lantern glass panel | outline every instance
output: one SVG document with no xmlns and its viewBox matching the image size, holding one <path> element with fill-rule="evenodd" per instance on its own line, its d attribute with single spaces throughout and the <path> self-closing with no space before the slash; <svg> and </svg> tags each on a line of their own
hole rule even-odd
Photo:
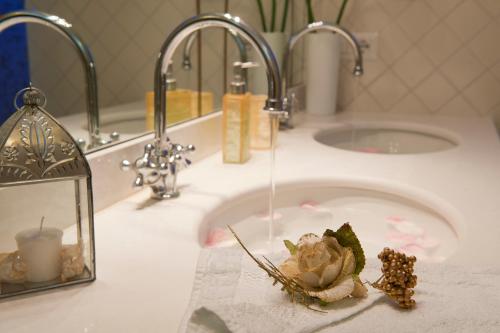
<svg viewBox="0 0 500 333">
<path fill-rule="evenodd" d="M 93 280 L 95 277 L 92 226 L 88 216 L 92 216 L 92 207 L 88 205 L 88 177 L 75 177 L 43 182 L 36 182 L 13 186 L 0 186 L 0 298 L 11 296 L 32 291 Z"/>
</svg>

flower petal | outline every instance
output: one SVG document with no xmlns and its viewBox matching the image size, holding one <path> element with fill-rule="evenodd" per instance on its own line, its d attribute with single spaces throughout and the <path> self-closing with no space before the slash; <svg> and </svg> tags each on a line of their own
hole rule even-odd
<svg viewBox="0 0 500 333">
<path fill-rule="evenodd" d="M 321 241 L 321 238 L 318 236 L 312 233 L 308 233 L 310 234 L 305 234 L 302 236 L 300 238 L 297 244 L 297 245 L 299 248 L 303 246 L 312 246 L 317 243 Z"/>
<path fill-rule="evenodd" d="M 341 256 L 343 254 L 344 248 L 340 245 L 335 237 L 329 236 L 323 236 L 322 240 L 327 246 L 332 257 L 335 257 L 336 253 L 336 257 Z"/>
<path fill-rule="evenodd" d="M 330 261 L 330 255 L 327 248 L 326 244 L 322 242 L 320 238 L 320 241 L 312 244 L 299 245 L 297 253 L 298 262 L 300 271 L 304 272 L 307 271 L 315 271 L 319 273 Z"/>
<path fill-rule="evenodd" d="M 321 288 L 325 288 L 326 287 L 330 284 L 336 279 L 340 272 L 342 267 L 342 261 L 337 259 L 334 263 L 327 265 L 323 271 L 323 272 L 319 281 L 319 284 Z"/>
<path fill-rule="evenodd" d="M 344 298 L 348 296 L 353 292 L 354 288 L 354 283 L 353 279 L 350 275 L 349 277 L 347 277 L 334 287 L 320 291 L 309 291 L 309 295 L 317 297 L 323 301 L 328 302 L 333 302 Z"/>
<path fill-rule="evenodd" d="M 304 272 L 300 274 L 299 273 L 298 279 L 302 282 L 304 287 L 309 288 L 317 288 L 320 286 L 319 282 L 320 278 L 319 277 L 316 273 L 312 272 Z"/>
<path fill-rule="evenodd" d="M 354 288 L 351 294 L 354 298 L 355 297 L 361 298 L 366 296 L 368 291 L 359 278 L 357 276 L 353 278 L 354 282 Z"/>
<path fill-rule="evenodd" d="M 296 256 L 292 256 L 287 259 L 280 265 L 279 270 L 288 278 L 293 278 L 297 277 L 300 273 L 300 271 L 298 267 L 297 257 Z"/>
<path fill-rule="evenodd" d="M 355 269 L 356 265 L 355 258 L 353 252 L 350 248 L 345 248 L 344 259 L 344 260 L 341 272 L 339 278 L 340 278 L 344 277 L 348 275 L 352 275 Z"/>
</svg>

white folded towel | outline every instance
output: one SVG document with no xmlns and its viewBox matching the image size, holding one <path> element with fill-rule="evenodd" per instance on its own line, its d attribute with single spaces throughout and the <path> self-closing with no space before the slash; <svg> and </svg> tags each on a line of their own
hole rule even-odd
<svg viewBox="0 0 500 333">
<path fill-rule="evenodd" d="M 368 297 L 361 299 L 350 298 L 342 300 L 327 308 L 323 308 L 327 313 L 315 312 L 299 304 L 292 304 L 286 293 L 281 291 L 279 287 L 272 285 L 273 280 L 263 271 L 239 247 L 216 249 L 203 249 L 200 255 L 190 304 L 180 328 L 180 332 L 204 333 L 213 332 L 255 333 L 278 332 L 290 333 L 323 331 L 344 332 L 500 332 L 500 269 L 491 269 L 478 272 L 468 272 L 464 269 L 443 264 L 425 264 L 417 261 L 416 268 L 418 283 L 415 296 L 417 308 L 410 311 L 400 309 L 380 292 L 370 287 Z M 380 276 L 380 261 L 373 259 L 368 261 L 360 279 L 374 281 Z M 275 264 L 282 262 L 283 256 L 272 259 Z"/>
</svg>

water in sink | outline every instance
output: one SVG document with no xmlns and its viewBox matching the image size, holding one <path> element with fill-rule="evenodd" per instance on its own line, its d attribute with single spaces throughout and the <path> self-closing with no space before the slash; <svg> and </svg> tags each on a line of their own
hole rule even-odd
<svg viewBox="0 0 500 333">
<path fill-rule="evenodd" d="M 450 149 L 458 146 L 452 140 L 439 135 L 412 130 L 389 128 L 382 128 L 360 127 L 354 127 L 323 130 L 315 135 L 315 140 L 323 144 L 340 149 L 366 153 L 389 154 L 416 154 L 436 152 Z"/>
<path fill-rule="evenodd" d="M 320 234 L 327 228 L 336 229 L 348 221 L 360 238 L 367 256 L 375 257 L 383 247 L 389 246 L 415 256 L 424 261 L 442 261 L 453 253 L 458 245 L 457 235 L 446 219 L 430 209 L 404 198 L 375 191 L 338 187 L 302 187 L 298 188 L 280 189 L 276 197 L 274 229 L 275 235 L 271 249 L 268 240 L 268 230 L 269 216 L 266 204 L 266 190 L 260 191 L 225 205 L 208 216 L 200 231 L 200 240 L 204 246 L 230 246 L 236 243 L 225 226 L 230 224 L 250 250 L 257 253 L 264 253 L 284 249 L 282 242 L 285 238 L 295 242 L 302 234 L 312 232 Z"/>
</svg>

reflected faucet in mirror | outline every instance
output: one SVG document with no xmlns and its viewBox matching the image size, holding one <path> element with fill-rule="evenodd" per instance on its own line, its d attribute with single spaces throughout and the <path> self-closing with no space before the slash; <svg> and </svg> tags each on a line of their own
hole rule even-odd
<svg viewBox="0 0 500 333">
<path fill-rule="evenodd" d="M 314 32 L 327 31 L 338 34 L 347 41 L 354 53 L 355 61 L 353 72 L 354 77 L 363 75 L 363 59 L 361 47 L 355 36 L 348 30 L 338 25 L 326 23 L 321 21 L 309 24 L 304 28 L 293 35 L 288 41 L 283 61 L 282 75 L 283 89 L 283 94 L 285 98 L 285 103 L 287 112 L 287 116 L 281 124 L 283 128 L 293 128 L 293 114 L 295 113 L 294 96 L 290 95 L 291 75 L 292 70 L 290 67 L 292 52 L 297 42 L 309 33 Z"/>
<path fill-rule="evenodd" d="M 72 25 L 62 18 L 57 16 L 35 11 L 19 11 L 9 13 L 0 17 L 0 33 L 6 29 L 17 24 L 24 23 L 34 23 L 46 26 L 56 31 L 72 44 L 76 50 L 85 72 L 86 88 L 87 117 L 89 133 L 89 140 L 87 145 L 84 139 L 78 139 L 77 141 L 81 148 L 90 149 L 110 143 L 115 140 L 117 135 L 115 132 L 112 138 L 108 139 L 101 138 L 100 134 L 97 84 L 96 69 L 95 63 L 92 55 L 88 47 L 72 29 Z"/>
<path fill-rule="evenodd" d="M 188 71 L 192 69 L 191 53 L 194 43 L 198 36 L 198 32 L 194 32 L 187 39 L 184 45 L 183 56 L 183 60 L 182 64 L 184 70 Z M 239 36 L 237 32 L 232 29 L 228 29 L 227 31 L 232 38 L 236 45 L 238 49 L 240 57 L 239 61 L 242 63 L 246 63 L 248 61 L 247 42 Z M 242 74 L 245 82 L 248 87 L 248 81 L 247 72 L 245 69 Z"/>
<path fill-rule="evenodd" d="M 126 160 L 122 162 L 122 169 L 126 171 L 132 169 L 136 172 L 134 186 L 141 187 L 148 184 L 152 190 L 152 199 L 166 199 L 178 197 L 179 193 L 177 186 L 177 174 L 181 166 L 189 164 L 183 155 L 195 149 L 192 145 L 185 146 L 178 144 L 173 144 L 168 140 L 166 130 L 167 109 L 166 98 L 167 82 L 166 77 L 168 66 L 175 51 L 185 38 L 202 29 L 216 27 L 234 31 L 257 50 L 266 68 L 268 85 L 268 96 L 263 109 L 273 115 L 280 116 L 284 114 L 283 110 L 281 80 L 279 69 L 275 56 L 270 47 L 261 35 L 254 29 L 238 17 L 227 14 L 204 14 L 190 18 L 182 23 L 172 31 L 162 45 L 161 50 L 157 59 L 154 77 L 154 126 L 155 132 L 154 143 L 146 145 L 144 155 L 132 163 Z"/>
</svg>

